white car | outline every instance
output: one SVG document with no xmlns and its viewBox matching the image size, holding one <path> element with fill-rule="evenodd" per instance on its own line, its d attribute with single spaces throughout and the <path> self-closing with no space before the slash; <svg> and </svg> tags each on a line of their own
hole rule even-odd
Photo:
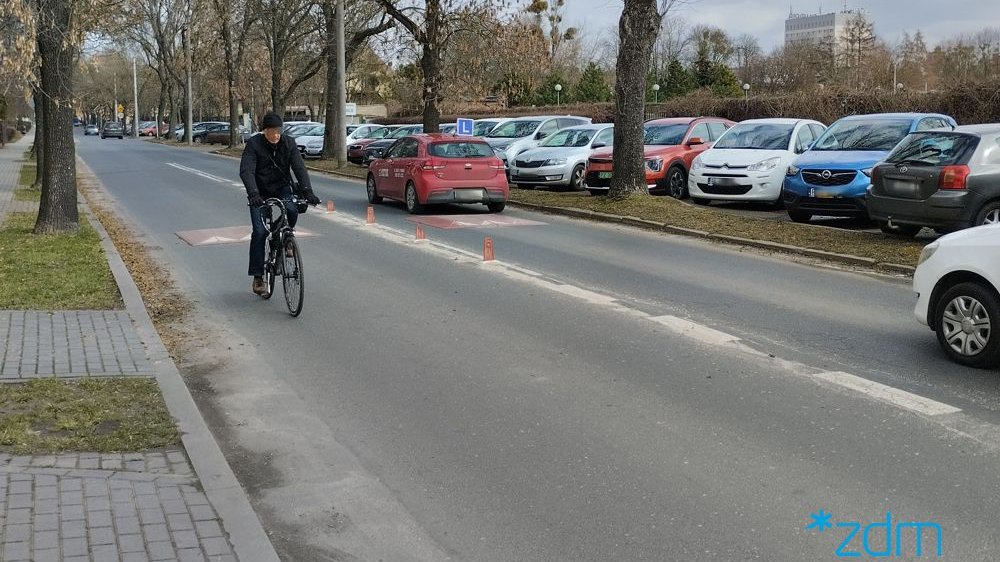
<svg viewBox="0 0 1000 562">
<path fill-rule="evenodd" d="M 760 201 L 780 205 L 782 188 L 787 169 L 793 160 L 802 153 L 825 131 L 826 127 L 818 121 L 790 119 L 760 119 L 740 122 L 727 131 L 708 149 L 694 159 L 688 176 L 688 190 L 693 201 L 699 204 L 708 204 L 713 200 L 740 201 Z"/>
<path fill-rule="evenodd" d="M 504 163 L 505 167 L 509 168 L 509 163 L 519 154 L 535 147 L 542 141 L 558 131 L 568 127 L 588 124 L 592 122 L 590 118 L 571 116 L 534 116 L 514 119 L 497 126 L 483 138 L 493 147 L 495 153 Z"/>
<path fill-rule="evenodd" d="M 348 146 L 357 140 L 371 138 L 382 138 L 389 132 L 386 126 L 378 125 L 366 125 L 356 126 L 354 125 L 348 126 L 349 132 L 346 137 L 345 146 Z M 323 134 L 296 137 L 296 143 L 303 156 L 321 156 L 324 146 L 324 138 Z"/>
<path fill-rule="evenodd" d="M 917 302 L 914 312 L 918 320 L 936 332 L 938 341 L 946 354 L 957 363 L 976 368 L 988 368 L 1000 365 L 1000 260 L 1000 224 L 991 224 L 963 230 L 944 236 L 923 248 L 913 279 L 913 289 L 917 294 Z M 992 331 L 995 323 L 999 331 Z"/>
<path fill-rule="evenodd" d="M 525 187 L 536 186 L 556 186 L 579 190 L 585 189 L 584 183 L 587 160 L 595 150 L 613 145 L 613 124 L 599 124 L 597 125 L 584 125 L 566 128 L 550 136 L 537 147 L 518 154 L 511 163 L 510 172 L 511 182 Z"/>
</svg>

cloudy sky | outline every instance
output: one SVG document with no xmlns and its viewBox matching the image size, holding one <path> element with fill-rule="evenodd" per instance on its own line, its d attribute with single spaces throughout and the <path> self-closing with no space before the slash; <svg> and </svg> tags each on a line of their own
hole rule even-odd
<svg viewBox="0 0 1000 562">
<path fill-rule="evenodd" d="M 978 31 L 985 27 L 1000 27 L 1000 2 L 993 0 L 848 0 L 849 9 L 864 8 L 875 23 L 876 32 L 890 43 L 895 42 L 904 31 L 922 30 L 930 45 L 956 35 Z M 746 32 L 756 36 L 764 49 L 768 50 L 783 43 L 784 21 L 788 15 L 790 6 L 797 13 L 817 13 L 822 8 L 826 12 L 843 9 L 843 0 L 793 0 L 789 1 L 731 0 L 694 0 L 679 9 L 677 13 L 693 24 L 707 24 L 721 27 L 734 35 Z M 569 25 L 581 28 L 587 37 L 593 37 L 616 25 L 622 6 L 621 0 L 566 0 L 564 21 Z"/>
</svg>

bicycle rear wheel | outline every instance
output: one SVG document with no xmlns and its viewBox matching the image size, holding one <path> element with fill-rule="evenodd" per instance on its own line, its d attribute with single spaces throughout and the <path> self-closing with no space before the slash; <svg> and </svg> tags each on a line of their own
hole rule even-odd
<svg viewBox="0 0 1000 562">
<path fill-rule="evenodd" d="M 275 257 L 270 236 L 265 239 L 265 254 L 266 260 L 264 266 L 264 274 L 263 278 L 267 292 L 260 296 L 265 299 L 270 299 L 274 293 L 274 289 L 277 273 L 275 270 L 280 267 L 280 263 Z"/>
<path fill-rule="evenodd" d="M 294 236 L 286 236 L 284 243 L 284 252 L 282 253 L 283 265 L 282 279 L 285 298 L 288 309 L 292 316 L 297 317 L 302 310 L 304 294 L 304 281 L 301 254 Z"/>
</svg>

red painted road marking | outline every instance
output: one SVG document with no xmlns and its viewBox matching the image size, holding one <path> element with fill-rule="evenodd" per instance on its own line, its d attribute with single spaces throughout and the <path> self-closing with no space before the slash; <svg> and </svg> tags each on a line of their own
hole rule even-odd
<svg viewBox="0 0 1000 562">
<path fill-rule="evenodd" d="M 245 243 L 250 241 L 251 231 L 251 226 L 235 226 L 230 227 L 185 231 L 176 232 L 176 235 L 191 246 L 198 246 L 228 244 Z M 299 238 L 316 236 L 316 233 L 301 229 L 296 229 L 295 234 Z"/>
<path fill-rule="evenodd" d="M 444 215 L 430 216 L 408 217 L 410 221 L 441 229 L 470 228 L 505 227 L 510 226 L 540 226 L 547 225 L 547 223 L 499 215 Z"/>
</svg>

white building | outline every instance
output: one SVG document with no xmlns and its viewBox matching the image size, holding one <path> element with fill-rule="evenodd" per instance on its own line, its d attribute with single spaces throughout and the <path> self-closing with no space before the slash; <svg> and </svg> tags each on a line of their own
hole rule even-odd
<svg viewBox="0 0 1000 562">
<path fill-rule="evenodd" d="M 844 41 L 846 27 L 850 20 L 856 16 L 856 12 L 846 10 L 838 12 L 821 14 L 796 14 L 790 12 L 789 17 L 785 22 L 785 45 L 803 42 L 832 43 L 836 52 Z"/>
</svg>

